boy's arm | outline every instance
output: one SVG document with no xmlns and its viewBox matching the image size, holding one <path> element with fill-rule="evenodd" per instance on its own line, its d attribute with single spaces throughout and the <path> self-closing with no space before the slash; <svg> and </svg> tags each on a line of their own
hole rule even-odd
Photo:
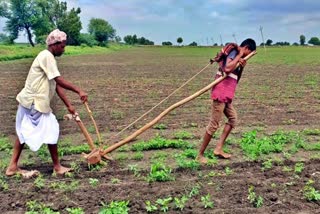
<svg viewBox="0 0 320 214">
<path fill-rule="evenodd" d="M 57 76 L 59 77 L 54 78 L 57 84 L 57 89 L 58 87 L 59 86 L 65 89 L 70 90 L 78 94 L 79 94 L 80 97 L 83 102 L 86 102 L 88 97 L 87 93 L 86 93 L 83 91 L 78 87 L 74 85 L 70 82 L 66 80 L 61 76 Z"/>
<path fill-rule="evenodd" d="M 58 95 L 64 103 L 68 109 L 68 110 L 71 114 L 75 114 L 75 109 L 69 101 L 66 96 L 63 88 L 59 85 L 56 86 L 56 91 Z"/>
<path fill-rule="evenodd" d="M 244 67 L 246 63 L 245 60 L 242 59 L 242 57 L 244 53 L 243 54 L 243 49 L 239 49 L 239 52 L 234 59 L 230 58 L 227 58 L 226 64 L 224 70 L 227 73 L 229 73 L 235 70 L 238 63 L 238 62 L 242 61 L 241 62 L 240 64 Z"/>
</svg>

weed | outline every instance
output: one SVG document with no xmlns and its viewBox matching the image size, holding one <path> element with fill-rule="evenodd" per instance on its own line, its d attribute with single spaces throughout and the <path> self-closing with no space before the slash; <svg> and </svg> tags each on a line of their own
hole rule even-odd
<svg viewBox="0 0 320 214">
<path fill-rule="evenodd" d="M 263 204 L 263 197 L 259 196 L 258 197 L 254 191 L 254 186 L 251 185 L 248 190 L 248 196 L 247 198 L 251 204 L 255 205 L 253 206 L 258 208 L 261 207 Z"/>
<path fill-rule="evenodd" d="M 6 137 L 2 135 L 0 135 L 0 151 L 5 151 L 3 152 L 10 153 L 12 150 L 12 144 L 9 139 L 9 138 Z"/>
<path fill-rule="evenodd" d="M 79 163 L 75 162 L 71 162 L 70 166 L 73 172 L 76 173 L 80 173 L 81 168 Z"/>
<path fill-rule="evenodd" d="M 0 188 L 2 191 L 6 191 L 9 190 L 9 186 L 7 182 L 5 180 L 1 179 L 0 182 Z"/>
<path fill-rule="evenodd" d="M 177 154 L 176 156 L 175 154 L 176 161 L 179 168 L 184 169 L 190 169 L 195 170 L 199 169 L 200 165 L 201 164 L 197 161 L 193 159 L 191 160 L 187 158 L 187 157 L 182 154 Z"/>
<path fill-rule="evenodd" d="M 41 189 L 44 187 L 45 187 L 45 180 L 42 175 L 40 175 L 35 179 L 34 184 L 36 188 Z"/>
<path fill-rule="evenodd" d="M 117 178 L 111 178 L 111 183 L 113 184 L 117 184 L 121 182 L 121 180 Z"/>
<path fill-rule="evenodd" d="M 230 167 L 225 167 L 225 171 L 226 175 L 229 175 L 233 174 L 233 170 L 230 169 Z"/>
<path fill-rule="evenodd" d="M 199 195 L 200 191 L 200 187 L 201 188 L 199 184 L 196 184 L 196 185 L 192 187 L 191 191 L 190 191 L 188 196 L 190 197 L 188 198 L 192 198 L 194 196 Z"/>
<path fill-rule="evenodd" d="M 178 209 L 182 211 L 184 208 L 186 204 L 189 199 L 186 195 L 184 195 L 180 198 L 175 197 L 174 200 L 175 205 L 176 209 Z"/>
<path fill-rule="evenodd" d="M 40 213 L 49 214 L 59 214 L 59 212 L 56 212 L 54 211 L 50 208 L 46 206 L 46 205 L 35 200 L 34 201 L 32 200 L 33 201 L 28 201 L 26 204 L 27 210 L 26 214 L 36 214 Z"/>
<path fill-rule="evenodd" d="M 135 151 L 139 151 L 154 150 L 168 148 L 184 148 L 182 149 L 190 148 L 194 147 L 187 142 L 182 140 L 171 140 L 163 138 L 159 136 L 157 136 L 154 138 L 147 142 L 142 141 L 132 145 L 132 150 Z"/>
<path fill-rule="evenodd" d="M 176 132 L 174 135 L 175 138 L 178 139 L 190 139 L 194 138 L 194 135 L 193 134 L 186 131 L 178 131 L 180 132 Z"/>
<path fill-rule="evenodd" d="M 167 197 L 169 198 L 157 199 L 156 203 L 160 205 L 160 210 L 163 212 L 167 212 L 169 209 L 169 204 L 172 200 L 172 197 Z"/>
<path fill-rule="evenodd" d="M 98 185 L 99 181 L 98 179 L 94 178 L 89 178 L 89 183 L 92 187 L 96 187 Z"/>
<path fill-rule="evenodd" d="M 107 163 L 102 161 L 100 161 L 100 163 L 92 165 L 90 164 L 88 164 L 88 169 L 91 171 L 99 171 L 104 167 L 108 164 Z"/>
<path fill-rule="evenodd" d="M 130 172 L 131 170 L 134 174 L 134 176 L 139 177 L 141 176 L 140 171 L 140 170 L 137 166 L 137 164 L 131 164 L 133 165 L 128 165 Z"/>
<path fill-rule="evenodd" d="M 65 210 L 69 213 L 67 214 L 85 214 L 84 210 L 81 208 L 68 208 Z"/>
<path fill-rule="evenodd" d="M 54 182 L 50 184 L 50 188 L 61 190 L 65 192 L 72 192 L 76 190 L 79 186 L 79 181 L 73 181 L 69 183 L 63 182 L 65 181 L 62 181 L 58 182 Z"/>
<path fill-rule="evenodd" d="M 267 160 L 262 163 L 262 169 L 263 171 L 267 169 L 271 169 L 273 166 L 272 159 L 269 159 Z"/>
<path fill-rule="evenodd" d="M 320 129 L 304 129 L 303 132 L 303 134 L 308 135 L 320 135 Z"/>
<path fill-rule="evenodd" d="M 168 128 L 167 125 L 160 123 L 155 125 L 152 127 L 155 129 L 161 130 L 164 130 Z"/>
<path fill-rule="evenodd" d="M 240 143 L 245 155 L 254 160 L 258 158 L 259 156 L 263 154 L 276 153 L 282 152 L 285 144 L 286 144 L 293 141 L 296 142 L 301 141 L 301 139 L 297 137 L 296 133 L 288 132 L 288 133 L 280 131 L 277 132 L 268 137 L 264 137 L 259 139 L 257 137 L 257 130 L 256 132 L 255 130 L 250 132 L 244 133 Z"/>
<path fill-rule="evenodd" d="M 124 113 L 121 111 L 112 109 L 110 113 L 111 115 L 111 119 L 120 120 L 118 119 L 123 119 L 124 117 Z"/>
<path fill-rule="evenodd" d="M 137 160 L 138 161 L 143 159 L 144 158 L 144 154 L 141 152 L 136 152 L 132 157 L 133 160 Z"/>
<path fill-rule="evenodd" d="M 320 192 L 313 187 L 312 185 L 314 182 L 313 180 L 309 180 L 306 184 L 303 190 L 303 194 L 306 200 L 307 199 L 309 201 L 319 201 L 320 199 Z"/>
<path fill-rule="evenodd" d="M 299 174 L 303 171 L 304 167 L 304 163 L 300 162 L 301 163 L 296 163 L 294 168 L 294 172 Z"/>
<path fill-rule="evenodd" d="M 146 201 L 145 204 L 147 212 L 153 212 L 157 210 L 157 206 L 156 206 L 152 204 L 151 203 L 150 201 Z"/>
<path fill-rule="evenodd" d="M 284 172 L 291 172 L 292 170 L 292 168 L 288 166 L 284 166 L 282 170 Z"/>
<path fill-rule="evenodd" d="M 120 161 L 127 160 L 129 158 L 127 154 L 119 153 L 121 154 L 117 154 L 117 157 L 116 155 L 115 159 Z"/>
<path fill-rule="evenodd" d="M 213 200 L 212 202 L 211 200 L 211 196 L 209 192 L 207 195 L 201 197 L 201 201 L 205 209 L 209 208 L 213 208 L 214 206 Z"/>
<path fill-rule="evenodd" d="M 103 207 L 100 209 L 99 214 L 127 214 L 129 212 L 129 208 L 128 207 L 129 201 L 110 201 L 112 202 L 108 205 L 102 202 L 103 203 L 101 203 Z"/>
<path fill-rule="evenodd" d="M 147 178 L 147 181 L 150 182 L 158 181 L 159 182 L 164 182 L 174 180 L 174 179 L 171 174 L 172 169 L 168 167 L 163 164 L 163 163 L 158 162 L 151 165 L 150 172 Z"/>
</svg>

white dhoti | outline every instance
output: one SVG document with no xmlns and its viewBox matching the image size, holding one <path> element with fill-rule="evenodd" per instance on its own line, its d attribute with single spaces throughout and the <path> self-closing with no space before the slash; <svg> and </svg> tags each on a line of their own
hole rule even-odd
<svg viewBox="0 0 320 214">
<path fill-rule="evenodd" d="M 28 109 L 20 105 L 19 104 L 16 119 L 16 132 L 21 144 L 26 143 L 32 151 L 36 151 L 44 144 L 57 144 L 58 139 L 59 135 L 59 125 L 57 120 L 54 114 L 50 113 L 42 113 L 34 109 L 34 106 L 32 105 L 31 109 Z"/>
</svg>

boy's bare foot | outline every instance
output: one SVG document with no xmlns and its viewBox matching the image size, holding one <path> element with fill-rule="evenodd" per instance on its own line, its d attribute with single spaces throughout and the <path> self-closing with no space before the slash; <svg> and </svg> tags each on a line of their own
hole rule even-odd
<svg viewBox="0 0 320 214">
<path fill-rule="evenodd" d="M 214 150 L 214 155 L 220 158 L 229 159 L 230 159 L 232 155 L 224 152 L 222 151 Z"/>
<path fill-rule="evenodd" d="M 196 159 L 200 164 L 207 164 L 208 162 L 208 160 L 203 156 L 197 156 Z"/>
<path fill-rule="evenodd" d="M 6 175 L 8 176 L 21 175 L 23 178 L 28 179 L 39 176 L 40 174 L 40 172 L 36 170 L 26 171 L 28 170 L 23 170 L 19 168 L 8 168 L 6 171 Z"/>
<path fill-rule="evenodd" d="M 65 167 L 61 166 L 58 166 L 60 167 L 55 167 L 54 169 L 54 173 L 56 173 L 58 175 L 64 175 L 69 172 L 73 171 L 71 170 L 73 169 Z"/>
</svg>

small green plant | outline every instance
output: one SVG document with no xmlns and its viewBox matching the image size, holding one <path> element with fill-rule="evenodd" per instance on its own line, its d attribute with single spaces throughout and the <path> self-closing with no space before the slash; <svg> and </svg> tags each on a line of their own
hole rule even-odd
<svg viewBox="0 0 320 214">
<path fill-rule="evenodd" d="M 288 166 L 284 166 L 282 170 L 284 172 L 291 172 L 292 170 L 292 168 Z"/>
<path fill-rule="evenodd" d="M 226 167 L 225 170 L 226 175 L 230 175 L 233 174 L 233 170 L 230 169 L 230 167 Z"/>
<path fill-rule="evenodd" d="M 263 198 L 261 196 L 257 196 L 255 192 L 254 191 L 254 186 L 251 185 L 248 190 L 248 197 L 247 197 L 250 203 L 254 205 L 254 207 L 257 207 L 258 208 L 262 206 L 263 204 Z"/>
<path fill-rule="evenodd" d="M 302 173 L 302 172 L 304 168 L 304 163 L 300 162 L 301 163 L 296 163 L 294 168 L 294 172 L 299 174 Z"/>
<path fill-rule="evenodd" d="M 3 191 L 5 191 L 9 190 L 9 186 L 7 182 L 6 181 L 1 179 L 0 182 L 0 189 Z"/>
<path fill-rule="evenodd" d="M 190 191 L 188 196 L 190 197 L 188 198 L 192 198 L 194 196 L 199 195 L 200 191 L 200 187 L 201 188 L 199 184 L 196 184 L 196 185 L 192 187 L 191 191 Z"/>
<path fill-rule="evenodd" d="M 172 200 L 172 197 L 167 197 L 169 198 L 157 199 L 156 203 L 160 205 L 160 210 L 163 212 L 167 212 L 169 209 L 169 205 Z"/>
<path fill-rule="evenodd" d="M 49 214 L 59 214 L 59 212 L 56 212 L 52 210 L 52 209 L 46 206 L 46 205 L 35 200 L 31 200 L 33 201 L 28 201 L 26 204 L 27 210 L 26 214 L 36 214 L 40 213 Z"/>
<path fill-rule="evenodd" d="M 152 204 L 151 203 L 150 201 L 146 201 L 145 204 L 147 212 L 153 212 L 157 210 L 157 206 L 156 206 Z"/>
<path fill-rule="evenodd" d="M 144 155 L 142 152 L 135 152 L 137 153 L 133 154 L 132 159 L 134 160 L 138 160 L 138 161 L 143 159 Z"/>
<path fill-rule="evenodd" d="M 174 197 L 175 208 L 181 210 L 181 212 L 184 208 L 186 204 L 189 199 L 186 195 L 184 195 L 180 198 Z"/>
<path fill-rule="evenodd" d="M 112 109 L 111 112 L 111 119 L 120 120 L 118 119 L 123 119 L 124 117 L 124 113 L 121 111 Z"/>
<path fill-rule="evenodd" d="M 95 178 L 89 178 L 89 183 L 92 187 L 96 187 L 99 183 L 99 180 Z"/>
<path fill-rule="evenodd" d="M 102 161 L 100 161 L 100 163 L 92 165 L 90 164 L 88 164 L 88 167 L 89 171 L 100 171 L 103 167 L 107 165 L 107 163 Z"/>
<path fill-rule="evenodd" d="M 111 201 L 111 203 L 109 205 L 102 202 L 103 203 L 101 203 L 103 207 L 100 209 L 99 214 L 127 214 L 129 212 L 129 208 L 128 207 L 129 201 Z"/>
<path fill-rule="evenodd" d="M 160 123 L 153 126 L 154 129 L 163 130 L 168 128 L 167 125 Z"/>
<path fill-rule="evenodd" d="M 178 131 L 180 132 L 176 132 L 174 135 L 175 138 L 178 139 L 190 139 L 194 138 L 194 135 L 193 134 L 186 131 Z"/>
<path fill-rule="evenodd" d="M 121 180 L 117 178 L 111 178 L 111 183 L 113 184 L 117 184 L 121 182 Z"/>
<path fill-rule="evenodd" d="M 209 208 L 213 208 L 214 206 L 214 204 L 212 200 L 211 201 L 211 196 L 209 192 L 207 195 L 203 196 L 201 196 L 201 201 L 205 209 Z"/>
<path fill-rule="evenodd" d="M 133 165 L 128 165 L 130 172 L 131 170 L 134 174 L 134 176 L 139 177 L 141 176 L 140 171 L 140 170 L 137 166 L 137 164 L 131 164 Z"/>
<path fill-rule="evenodd" d="M 42 175 L 40 175 L 35 179 L 34 184 L 36 188 L 41 189 L 44 187 L 45 187 L 45 180 Z"/>
<path fill-rule="evenodd" d="M 69 214 L 85 214 L 84 210 L 81 208 L 68 208 L 66 209 L 68 213 Z"/>
<path fill-rule="evenodd" d="M 75 173 L 79 173 L 81 169 L 80 164 L 76 162 L 71 162 L 70 166 L 73 172 Z"/>
<path fill-rule="evenodd" d="M 194 146 L 183 140 L 176 140 L 166 139 L 162 137 L 158 136 L 156 136 L 156 137 L 146 142 L 145 141 L 139 142 L 133 145 L 132 145 L 131 149 L 134 151 L 140 151 L 155 150 L 167 148 L 179 148 L 184 149 L 191 148 Z"/>
<path fill-rule="evenodd" d="M 68 183 L 64 181 L 58 182 L 54 182 L 50 184 L 50 188 L 61 190 L 65 192 L 72 192 L 76 190 L 79 186 L 79 181 L 73 180 L 75 181 L 68 182 Z"/>
<path fill-rule="evenodd" d="M 150 172 L 147 178 L 148 182 L 155 182 L 153 181 L 164 182 L 174 180 L 174 179 L 171 174 L 172 169 L 166 166 L 163 163 L 157 162 L 153 164 L 152 163 L 150 170 Z"/>
<path fill-rule="evenodd" d="M 263 168 L 262 166 L 262 170 L 265 171 L 267 169 L 271 169 L 273 167 L 273 163 L 272 159 L 269 159 L 265 161 L 262 163 Z"/>
<path fill-rule="evenodd" d="M 177 165 L 178 167 L 182 169 L 187 169 L 198 170 L 200 166 L 200 163 L 194 159 L 191 159 L 191 160 L 187 158 L 187 157 L 182 154 L 177 154 L 176 156 L 175 154 Z"/>
<path fill-rule="evenodd" d="M 312 184 L 314 184 L 314 181 L 313 180 L 309 180 L 306 184 L 303 190 L 303 194 L 306 200 L 307 199 L 309 201 L 319 201 L 320 199 L 320 192 L 313 187 Z"/>
</svg>

